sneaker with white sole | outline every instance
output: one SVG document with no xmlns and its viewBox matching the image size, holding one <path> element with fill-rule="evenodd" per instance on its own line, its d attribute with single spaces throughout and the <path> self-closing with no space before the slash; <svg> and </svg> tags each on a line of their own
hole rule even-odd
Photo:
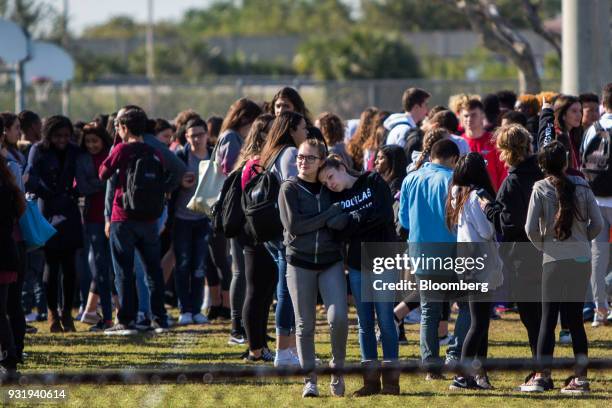
<svg viewBox="0 0 612 408">
<path fill-rule="evenodd" d="M 589 382 L 585 379 L 580 379 L 577 377 L 571 377 L 566 380 L 565 385 L 566 386 L 561 389 L 561 393 L 566 394 L 571 394 L 575 395 L 580 394 L 586 394 L 590 393 L 590 387 Z"/>
<path fill-rule="evenodd" d="M 105 330 L 104 329 L 104 334 L 109 336 L 113 335 L 118 336 L 126 336 L 137 335 L 138 331 L 133 324 L 123 324 L 119 323 Z"/>
<path fill-rule="evenodd" d="M 185 312 L 187 313 L 182 313 L 179 315 L 178 324 L 179 325 L 190 325 L 194 323 L 193 316 L 191 312 Z"/>
<path fill-rule="evenodd" d="M 333 375 L 333 373 L 331 377 L 330 388 L 330 392 L 332 396 L 337 397 L 344 397 L 345 393 L 345 384 L 343 376 L 339 375 Z"/>
<path fill-rule="evenodd" d="M 283 349 L 278 351 L 277 349 L 274 361 L 274 367 L 300 367 L 299 360 L 289 349 Z"/>
<path fill-rule="evenodd" d="M 208 324 L 209 322 L 208 318 L 203 314 L 202 313 L 198 313 L 194 315 L 193 316 L 193 322 L 196 324 Z"/>
<path fill-rule="evenodd" d="M 98 323 L 101 319 L 99 315 L 95 312 L 91 313 L 84 312 L 81 317 L 80 322 L 83 323 L 94 325 Z"/>
<path fill-rule="evenodd" d="M 603 310 L 599 309 L 597 311 L 596 309 L 593 318 L 592 327 L 598 327 L 603 326 L 608 324 L 607 317 L 607 310 L 603 309 Z"/>
<path fill-rule="evenodd" d="M 542 377 L 536 377 L 535 375 L 530 378 L 523 384 L 519 386 L 519 390 L 523 392 L 545 392 L 548 388 L 548 382 L 546 378 Z"/>
<path fill-rule="evenodd" d="M 228 341 L 228 345 L 242 345 L 246 344 L 246 337 L 243 332 L 237 331 L 231 331 L 230 336 Z"/>
<path fill-rule="evenodd" d="M 306 398 L 313 397 L 318 397 L 319 395 L 317 384 L 310 381 L 309 381 L 307 382 L 306 382 L 303 388 L 302 398 Z"/>
<path fill-rule="evenodd" d="M 474 378 L 475 381 L 480 388 L 486 390 L 493 390 L 494 388 L 491 384 L 488 375 L 484 374 L 485 375 L 476 375 Z"/>
</svg>

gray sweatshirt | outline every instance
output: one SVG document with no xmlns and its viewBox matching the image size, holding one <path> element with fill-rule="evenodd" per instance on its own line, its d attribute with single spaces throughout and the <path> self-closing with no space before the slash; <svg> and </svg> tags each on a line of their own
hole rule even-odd
<svg viewBox="0 0 612 408">
<path fill-rule="evenodd" d="M 530 200 L 525 229 L 527 235 L 534 246 L 544 253 L 543 258 L 543 263 L 577 258 L 590 259 L 591 255 L 590 241 L 598 235 L 603 225 L 603 220 L 592 191 L 586 181 L 576 176 L 567 176 L 576 186 L 575 197 L 580 218 L 574 218 L 571 230 L 571 236 L 562 242 L 555 238 L 554 222 L 558 207 L 556 189 L 548 178 L 535 182 Z"/>
</svg>

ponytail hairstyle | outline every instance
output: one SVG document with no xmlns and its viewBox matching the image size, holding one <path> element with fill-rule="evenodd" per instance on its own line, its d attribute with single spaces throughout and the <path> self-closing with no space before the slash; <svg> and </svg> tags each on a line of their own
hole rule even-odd
<svg viewBox="0 0 612 408">
<path fill-rule="evenodd" d="M 453 230 L 458 223 L 459 216 L 465 204 L 469 199 L 470 195 L 473 190 L 484 189 L 493 197 L 496 195 L 490 178 L 486 168 L 485 160 L 481 154 L 476 152 L 471 152 L 466 155 L 460 157 L 453 172 L 451 184 L 451 189 L 447 197 L 446 204 L 446 225 L 449 230 Z M 451 193 L 453 187 L 456 187 L 456 194 Z"/>
<path fill-rule="evenodd" d="M 565 175 L 565 170 L 568 164 L 567 150 L 560 141 L 554 141 L 543 147 L 538 155 L 538 161 L 542 170 L 551 182 L 555 188 L 559 207 L 555 216 L 554 225 L 555 238 L 561 241 L 568 239 L 571 235 L 571 230 L 573 223 L 574 217 L 582 221 L 584 218 L 580 213 L 575 198 L 576 185 Z"/>
<path fill-rule="evenodd" d="M 423 141 L 423 149 L 419 157 L 415 163 L 415 170 L 417 170 L 422 167 L 422 166 L 429 157 L 431 153 L 431 149 L 436 142 L 444 139 L 448 139 L 450 136 L 449 132 L 443 128 L 434 128 L 427 131 L 424 136 Z"/>
<path fill-rule="evenodd" d="M 0 155 L 0 184 L 5 184 L 13 196 L 12 200 L 14 204 L 16 209 L 17 215 L 19 218 L 25 212 L 26 206 L 24 193 L 21 191 L 16 182 L 13 174 L 10 170 L 7 163 L 6 158 L 2 155 Z"/>
<path fill-rule="evenodd" d="M 358 127 L 354 135 L 350 140 L 347 147 L 347 151 L 353 161 L 355 169 L 363 169 L 363 162 L 364 158 L 363 149 L 364 144 L 371 133 L 375 125 L 375 120 L 378 109 L 374 107 L 368 107 L 361 113 Z"/>
<path fill-rule="evenodd" d="M 253 123 L 251 128 L 240 151 L 240 155 L 236 162 L 234 170 L 238 169 L 244 166 L 247 161 L 253 158 L 261 153 L 274 118 L 273 114 L 265 113 L 258 117 Z"/>
</svg>

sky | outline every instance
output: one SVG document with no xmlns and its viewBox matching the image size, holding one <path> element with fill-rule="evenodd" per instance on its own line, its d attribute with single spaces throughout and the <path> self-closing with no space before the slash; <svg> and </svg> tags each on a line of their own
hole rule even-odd
<svg viewBox="0 0 612 408">
<path fill-rule="evenodd" d="M 142 22 L 146 21 L 147 17 L 147 6 L 148 0 L 68 0 L 70 30 L 77 35 L 81 33 L 85 27 L 93 25 L 107 21 L 111 17 L 117 15 L 128 15 L 132 17 L 137 21 Z M 213 0 L 154 0 L 154 18 L 156 21 L 161 20 L 176 20 L 180 18 L 187 9 L 194 8 L 203 8 L 210 4 Z M 47 0 L 47 3 L 51 4 L 56 7 L 58 11 L 61 10 L 63 0 Z"/>
</svg>

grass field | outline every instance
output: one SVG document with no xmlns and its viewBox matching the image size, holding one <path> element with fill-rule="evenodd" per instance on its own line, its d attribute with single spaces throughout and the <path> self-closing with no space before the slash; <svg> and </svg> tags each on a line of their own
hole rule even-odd
<svg viewBox="0 0 612 408">
<path fill-rule="evenodd" d="M 513 390 L 523 379 L 527 372 L 496 372 L 489 375 L 496 390 L 485 392 L 455 392 L 447 390 L 450 380 L 425 382 L 422 375 L 403 375 L 401 381 L 402 395 L 398 397 L 382 396 L 363 398 L 333 398 L 329 396 L 328 378 L 321 377 L 318 384 L 322 398 L 302 400 L 301 395 L 302 384 L 299 378 L 256 381 L 231 381 L 201 385 L 69 386 L 67 405 L 77 407 L 219 407 L 232 406 L 247 407 L 332 406 L 425 406 L 482 407 L 487 406 L 508 407 L 543 406 L 602 407 L 612 405 L 612 371 L 589 373 L 593 392 L 587 397 L 568 397 L 559 393 L 558 388 L 569 373 L 557 371 L 553 375 L 557 390 L 539 395 L 527 395 Z M 109 337 L 85 332 L 88 327 L 79 323 L 75 334 L 49 334 L 46 323 L 38 323 L 39 333 L 28 337 L 26 349 L 29 356 L 22 372 L 57 370 L 95 370 L 125 368 L 202 368 L 214 365 L 240 365 L 245 364 L 238 358 L 245 348 L 227 345 L 229 325 L 226 321 L 208 325 L 182 327 L 161 335 L 145 335 L 128 338 Z M 509 313 L 500 321 L 494 321 L 491 326 L 489 354 L 491 358 L 511 357 L 516 358 L 529 356 L 525 332 L 516 314 Z M 612 358 L 612 327 L 592 328 L 588 323 L 587 330 L 591 358 Z M 406 325 L 409 345 L 400 346 L 401 359 L 418 359 L 418 325 Z M 318 322 L 317 355 L 324 360 L 330 357 L 327 329 L 321 314 Z M 351 321 L 347 353 L 348 362 L 359 362 L 359 350 L 354 317 Z M 361 386 L 361 378 L 350 376 L 347 380 L 347 395 Z M 572 357 L 571 346 L 556 346 L 555 355 L 561 357 Z"/>
</svg>

